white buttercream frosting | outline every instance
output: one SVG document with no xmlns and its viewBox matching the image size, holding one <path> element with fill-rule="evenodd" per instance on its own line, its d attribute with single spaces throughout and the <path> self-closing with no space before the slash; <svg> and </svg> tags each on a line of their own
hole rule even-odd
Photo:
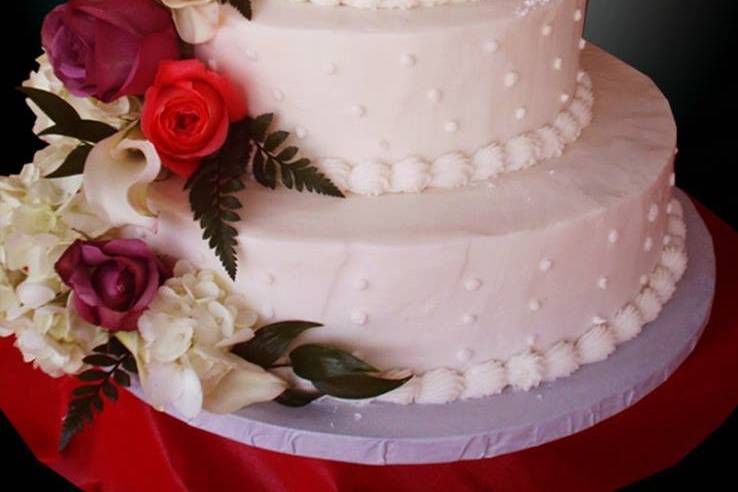
<svg viewBox="0 0 738 492">
<path fill-rule="evenodd" d="M 391 168 L 386 164 L 377 160 L 367 160 L 359 163 L 353 168 L 348 182 L 351 189 L 357 193 L 369 195 L 380 195 L 390 188 L 390 184 Z"/>
<path fill-rule="evenodd" d="M 554 128 L 549 126 L 545 126 L 536 131 L 536 135 L 539 145 L 540 155 L 540 159 L 545 160 L 560 157 L 563 153 L 565 145 L 559 132 Z"/>
<path fill-rule="evenodd" d="M 535 164 L 538 160 L 539 146 L 535 136 L 524 134 L 516 137 L 508 141 L 505 146 L 505 150 L 507 157 L 506 169 L 512 171 L 522 170 Z"/>
<path fill-rule="evenodd" d="M 579 361 L 584 364 L 598 362 L 605 360 L 615 349 L 616 341 L 609 327 L 605 324 L 601 324 L 591 329 L 586 333 L 577 341 L 576 345 Z"/>
<path fill-rule="evenodd" d="M 464 390 L 464 377 L 453 370 L 445 368 L 439 368 L 425 374 L 422 378 L 416 400 L 419 403 L 439 404 L 449 402 L 458 399 Z"/>
<path fill-rule="evenodd" d="M 510 384 L 517 389 L 527 391 L 537 386 L 543 381 L 545 368 L 542 357 L 532 351 L 528 351 L 514 356 L 506 362 L 507 376 Z"/>
<path fill-rule="evenodd" d="M 577 354 L 573 344 L 566 341 L 561 341 L 552 347 L 545 353 L 544 358 L 545 373 L 544 380 L 549 381 L 568 376 L 577 370 L 580 365 L 577 359 Z"/>
<path fill-rule="evenodd" d="M 650 286 L 662 300 L 667 300 L 672 297 L 676 290 L 676 280 L 671 272 L 665 267 L 661 266 L 657 266 L 650 278 Z"/>
<path fill-rule="evenodd" d="M 391 191 L 396 192 L 420 192 L 429 186 L 431 182 L 431 174 L 429 164 L 423 160 L 417 157 L 410 157 L 397 162 L 392 168 L 392 184 Z"/>
<path fill-rule="evenodd" d="M 474 167 L 474 172 L 472 179 L 476 181 L 480 181 L 489 179 L 498 175 L 504 171 L 505 161 L 505 157 L 504 150 L 497 144 L 493 143 L 477 151 L 472 158 L 472 163 Z"/>
<path fill-rule="evenodd" d="M 466 156 L 459 152 L 455 152 L 442 156 L 432 163 L 432 171 L 433 177 L 431 183 L 433 186 L 441 188 L 455 188 L 463 186 L 469 183 L 473 172 L 473 168 Z"/>
<path fill-rule="evenodd" d="M 464 375 L 465 381 L 465 389 L 462 398 L 477 398 L 501 393 L 507 385 L 507 375 L 504 365 L 497 361 L 489 361 L 489 362 L 472 367 L 466 371 Z"/>
<path fill-rule="evenodd" d="M 640 311 L 632 304 L 628 304 L 618 311 L 611 322 L 611 326 L 614 336 L 618 343 L 622 343 L 630 340 L 636 337 L 641 331 L 644 324 Z"/>
<path fill-rule="evenodd" d="M 324 159 L 319 164 L 322 169 L 340 189 L 349 189 L 349 181 L 351 174 L 351 168 L 343 159 Z"/>
<path fill-rule="evenodd" d="M 661 312 L 662 304 L 661 300 L 656 292 L 649 287 L 645 287 L 635 299 L 635 303 L 642 314 L 645 322 L 649 323 L 655 320 Z"/>
</svg>

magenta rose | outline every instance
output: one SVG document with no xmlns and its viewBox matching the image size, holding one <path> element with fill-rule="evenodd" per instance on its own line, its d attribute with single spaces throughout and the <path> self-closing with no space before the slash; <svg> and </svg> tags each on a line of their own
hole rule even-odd
<svg viewBox="0 0 738 492">
<path fill-rule="evenodd" d="M 42 30 L 42 42 L 57 76 L 72 94 L 84 97 L 91 96 L 106 102 L 128 95 L 142 95 L 153 82 L 160 60 L 179 58 L 179 47 L 177 35 L 169 10 L 151 0 L 72 0 L 55 8 L 45 18 Z"/>
<path fill-rule="evenodd" d="M 109 241 L 77 241 L 68 248 L 57 262 L 55 268 L 64 283 L 72 290 L 74 306 L 81 317 L 92 324 L 114 331 L 132 331 L 137 329 L 137 321 L 154 297 L 162 283 L 172 274 L 153 253 L 143 241 L 135 239 L 117 239 Z"/>
</svg>

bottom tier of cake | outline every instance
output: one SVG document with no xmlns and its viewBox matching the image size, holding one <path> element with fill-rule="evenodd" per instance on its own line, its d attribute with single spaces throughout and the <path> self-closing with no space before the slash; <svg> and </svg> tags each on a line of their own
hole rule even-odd
<svg viewBox="0 0 738 492">
<path fill-rule="evenodd" d="M 680 205 L 671 199 L 676 132 L 668 104 L 650 80 L 598 49 L 588 49 L 583 57 L 584 68 L 591 75 L 596 96 L 593 121 L 578 143 L 561 157 L 521 172 L 505 174 L 490 184 L 456 190 L 377 197 L 354 196 L 341 200 L 284 191 L 262 191 L 254 184 L 243 193 L 244 219 L 239 231 L 240 272 L 234 287 L 246 296 L 265 322 L 290 319 L 320 321 L 326 326 L 312 331 L 302 340 L 319 340 L 358 352 L 369 364 L 418 374 L 412 382 L 383 398 L 390 401 L 435 403 L 494 394 L 509 384 L 522 389 L 569 374 L 580 365 L 606 358 L 618 342 L 634 337 L 646 323 L 654 319 L 687 265 Z M 157 233 L 140 232 L 161 253 L 188 259 L 202 268 L 221 269 L 192 218 L 180 184 L 171 180 L 151 186 L 153 201 L 159 212 Z"/>
</svg>

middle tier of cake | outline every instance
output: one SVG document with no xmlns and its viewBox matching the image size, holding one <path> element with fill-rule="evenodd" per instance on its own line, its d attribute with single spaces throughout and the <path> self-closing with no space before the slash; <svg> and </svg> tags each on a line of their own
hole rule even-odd
<svg viewBox="0 0 738 492">
<path fill-rule="evenodd" d="M 684 268 L 681 247 L 685 233 L 677 205 L 671 204 L 671 180 L 676 131 L 667 102 L 649 79 L 599 50 L 587 50 L 584 59 L 599 95 L 595 120 L 579 142 L 562 157 L 535 168 L 502 177 L 497 184 L 372 198 L 353 195 L 344 200 L 280 190 L 270 191 L 251 183 L 241 197 L 245 207 L 238 240 L 240 271 L 234 287 L 249 300 L 265 322 L 293 319 L 319 321 L 326 326 L 310 331 L 307 339 L 326 341 L 357 352 L 376 367 L 409 369 L 418 374 L 440 368 L 464 371 L 490 361 L 504 361 L 530 351 L 543 353 L 562 341 L 574 342 L 594 327 L 618 322 L 632 332 L 655 315 Z M 143 235 L 158 252 L 223 271 L 192 217 L 181 182 L 171 179 L 151 186 L 152 201 L 159 211 L 157 232 Z M 633 301 L 633 308 L 617 321 L 618 312 Z M 600 340 L 595 338 L 590 349 L 597 351 Z"/>
<path fill-rule="evenodd" d="M 310 4 L 297 5 L 282 0 L 256 2 L 254 19 L 248 22 L 234 11 L 226 10 L 223 24 L 213 42 L 199 47 L 196 55 L 243 87 L 252 114 L 274 112 L 280 127 L 293 133 L 293 141 L 344 190 L 369 195 L 396 192 L 417 192 L 429 188 L 455 188 L 508 171 L 516 171 L 546 159 L 559 156 L 589 122 L 593 96 L 579 67 L 585 0 L 551 0 L 521 13 L 521 0 L 489 0 L 409 11 L 324 8 Z"/>
</svg>

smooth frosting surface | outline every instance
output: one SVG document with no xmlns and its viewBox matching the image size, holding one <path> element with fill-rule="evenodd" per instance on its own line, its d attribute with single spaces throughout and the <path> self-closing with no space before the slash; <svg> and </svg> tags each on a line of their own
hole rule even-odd
<svg viewBox="0 0 738 492">
<path fill-rule="evenodd" d="M 241 197 L 246 206 L 239 238 L 241 269 L 236 285 L 266 322 L 283 319 L 321 320 L 327 325 L 309 336 L 350 348 L 378 367 L 407 369 L 421 374 L 441 367 L 459 372 L 492 360 L 505 361 L 529 350 L 543 353 L 563 340 L 573 341 L 607 320 L 616 319 L 616 338 L 625 338 L 638 329 L 635 313 L 616 315 L 642 286 L 662 256 L 661 245 L 682 233 L 678 221 L 669 219 L 672 166 L 676 132 L 667 102 L 647 78 L 597 49 L 586 53 L 585 68 L 591 72 L 598 96 L 592 125 L 570 152 L 537 167 L 501 177 L 493 187 L 482 185 L 457 190 L 387 196 L 380 198 L 355 196 L 342 200 L 284 191 L 265 191 L 253 182 Z M 146 238 L 158 250 L 216 270 L 219 266 L 191 217 L 180 183 L 162 182 L 151 187 L 159 213 L 158 232 Z M 520 388 L 535 384 L 547 364 L 563 374 L 570 369 L 561 351 L 533 364 L 529 358 L 519 359 L 512 374 Z M 657 291 L 649 287 L 632 302 L 647 323 L 661 310 Z M 580 343 L 578 350 L 594 360 L 609 350 L 604 337 L 595 334 Z M 654 287 L 666 293 L 670 286 L 656 281 Z M 679 266 L 679 255 L 661 262 Z M 446 393 L 457 390 L 450 380 L 443 386 Z M 431 391 L 428 400 L 441 398 Z"/>
<path fill-rule="evenodd" d="M 395 10 L 328 9 L 308 4 L 280 2 L 257 2 L 251 23 L 229 10 L 215 40 L 198 48 L 198 56 L 244 87 L 252 113 L 275 112 L 279 126 L 293 132 L 296 144 L 347 190 L 362 194 L 421 191 L 427 187 L 453 188 L 508 170 L 518 170 L 537 160 L 559 156 L 564 145 L 575 140 L 588 121 L 593 96 L 578 73 L 583 19 L 574 14 L 584 8 L 584 0 L 551 0 L 521 16 L 519 0 L 494 0 L 409 11 Z M 485 150 L 496 144 L 502 149 L 502 166 L 496 167 Z"/>
</svg>

